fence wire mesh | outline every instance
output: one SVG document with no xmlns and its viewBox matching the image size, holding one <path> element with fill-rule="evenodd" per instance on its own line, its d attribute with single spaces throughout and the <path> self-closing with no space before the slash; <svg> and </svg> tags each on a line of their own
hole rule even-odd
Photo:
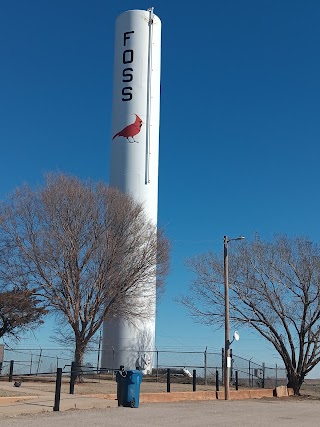
<svg viewBox="0 0 320 427">
<path fill-rule="evenodd" d="M 36 375 L 55 374 L 58 368 L 64 369 L 66 365 L 70 366 L 70 360 L 72 360 L 72 351 L 68 350 L 60 350 L 54 354 L 55 352 L 51 350 L 19 349 L 4 348 L 4 357 L 1 375 L 8 375 L 10 368 L 10 362 L 14 360 L 14 373 L 17 375 Z"/>
<path fill-rule="evenodd" d="M 167 369 L 170 368 L 172 376 L 172 381 L 181 382 L 192 381 L 192 372 L 196 370 L 197 381 L 206 384 L 214 384 L 218 375 L 219 383 L 223 385 L 223 361 L 224 357 L 223 352 L 197 351 L 159 350 L 153 351 L 153 370 L 149 380 L 158 381 L 166 381 Z M 73 359 L 73 350 L 65 348 L 61 349 L 18 349 L 4 348 L 4 354 L 1 372 L 2 376 L 9 375 L 10 362 L 14 360 L 14 375 L 50 375 L 55 374 L 58 368 L 62 368 L 64 373 L 70 372 L 71 363 Z M 235 372 L 237 371 L 239 386 L 244 387 L 256 388 L 261 387 L 270 388 L 286 384 L 286 369 L 277 365 L 273 366 L 267 366 L 263 363 L 259 364 L 249 359 L 242 358 L 233 354 L 230 372 L 230 383 L 235 384 Z M 100 366 L 100 353 L 97 349 L 85 352 L 84 364 L 81 368 L 87 382 L 102 375 L 114 377 L 114 371 L 120 367 L 113 366 L 102 370 Z M 190 372 L 189 379 L 185 372 Z"/>
</svg>

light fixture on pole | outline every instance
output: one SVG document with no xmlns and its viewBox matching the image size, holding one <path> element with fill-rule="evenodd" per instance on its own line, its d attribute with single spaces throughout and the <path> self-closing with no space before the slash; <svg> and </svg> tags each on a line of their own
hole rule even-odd
<svg viewBox="0 0 320 427">
<path fill-rule="evenodd" d="M 228 267 L 228 242 L 235 240 L 242 240 L 245 238 L 242 236 L 235 238 L 229 238 L 228 236 L 224 236 L 224 285 L 225 307 L 225 347 L 224 358 L 225 356 L 224 365 L 224 380 L 225 396 L 225 400 L 229 400 L 230 390 L 230 373 L 229 371 L 231 367 L 230 348 L 230 330 L 229 307 L 229 290 Z"/>
</svg>

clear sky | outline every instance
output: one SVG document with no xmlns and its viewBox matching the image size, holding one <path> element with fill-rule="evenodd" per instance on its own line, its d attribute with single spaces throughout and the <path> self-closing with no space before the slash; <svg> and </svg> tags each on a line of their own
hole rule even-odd
<svg viewBox="0 0 320 427">
<path fill-rule="evenodd" d="M 320 2 L 313 0 L 243 0 L 186 2 L 130 0 L 97 0 L 90 2 L 83 0 L 9 0 L 0 4 L 0 142 L 1 146 L 0 197 L 4 197 L 24 182 L 33 185 L 42 182 L 43 174 L 49 171 L 59 171 L 108 182 L 111 123 L 111 96 L 112 92 L 114 24 L 118 14 L 130 9 L 146 9 L 153 5 L 162 22 L 162 60 L 159 195 L 158 221 L 172 241 L 172 268 L 167 285 L 167 291 L 158 305 L 156 337 L 158 347 L 189 350 L 220 349 L 223 345 L 223 332 L 214 332 L 208 328 L 194 323 L 172 299 L 186 290 L 191 277 L 185 266 L 185 258 L 211 249 L 222 252 L 224 234 L 233 237 L 243 235 L 250 239 L 257 231 L 264 238 L 272 238 L 274 232 L 308 236 L 316 242 L 320 240 L 319 216 L 320 66 Z M 234 347 L 235 353 L 273 364 L 280 362 L 265 343 L 243 330 L 240 341 Z M 50 328 L 47 324 L 47 331 L 35 335 L 44 348 Z"/>
</svg>

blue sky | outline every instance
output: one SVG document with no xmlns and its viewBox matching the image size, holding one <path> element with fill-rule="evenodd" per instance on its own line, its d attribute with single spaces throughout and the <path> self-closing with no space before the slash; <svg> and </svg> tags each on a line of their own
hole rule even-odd
<svg viewBox="0 0 320 427">
<path fill-rule="evenodd" d="M 172 270 L 167 282 L 167 291 L 158 305 L 157 330 L 157 347 L 204 350 L 205 346 L 218 351 L 223 345 L 223 332 L 215 332 L 190 320 L 184 308 L 178 306 L 172 299 L 186 290 L 191 277 L 185 266 L 185 258 L 211 249 L 222 252 L 223 236 L 243 235 L 250 239 L 257 232 L 267 239 L 278 233 L 308 236 L 318 243 L 320 239 L 319 219 L 320 63 L 319 51 L 320 33 L 320 3 L 313 0 L 264 0 L 176 2 L 154 0 L 155 13 L 162 19 L 162 55 L 159 202 L 158 221 L 172 241 Z M 1 146 L 0 197 L 4 197 L 24 182 L 34 185 L 42 182 L 43 174 L 49 171 L 67 172 L 80 177 L 108 182 L 111 123 L 114 23 L 119 14 L 128 9 L 146 9 L 152 5 L 149 1 L 111 0 L 96 0 L 92 2 L 81 0 L 10 0 L 0 5 L 0 140 Z M 265 343 L 244 330 L 233 352 L 274 364 L 280 362 Z M 50 324 L 36 335 L 44 347 Z"/>
</svg>

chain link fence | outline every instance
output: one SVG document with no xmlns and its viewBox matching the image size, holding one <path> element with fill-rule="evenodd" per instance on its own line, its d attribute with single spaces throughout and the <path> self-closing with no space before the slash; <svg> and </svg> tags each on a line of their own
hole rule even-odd
<svg viewBox="0 0 320 427">
<path fill-rule="evenodd" d="M 58 368 L 65 368 L 66 366 L 70 366 L 70 360 L 72 360 L 72 351 L 63 349 L 61 349 L 56 352 L 51 350 L 33 349 L 16 349 L 4 348 L 4 355 L 1 372 L 2 375 L 8 375 L 10 368 L 10 362 L 14 360 L 14 371 L 15 375 L 40 375 L 55 374 Z"/>
<path fill-rule="evenodd" d="M 234 381 L 234 372 L 238 370 L 238 376 L 239 386 L 245 386 L 251 388 L 256 388 L 260 387 L 267 388 L 273 388 L 278 386 L 287 384 L 287 374 L 285 368 L 277 365 L 276 363 L 274 367 L 266 366 L 264 363 L 260 364 L 252 361 L 252 359 L 246 359 L 238 356 L 232 355 L 232 364 L 230 377 L 231 381 Z"/>
<path fill-rule="evenodd" d="M 206 350 L 202 352 L 197 351 L 159 350 L 153 351 L 153 371 L 147 380 L 162 382 L 166 381 L 167 369 L 170 368 L 173 382 L 192 382 L 192 374 L 195 369 L 198 383 L 207 384 L 215 384 L 217 378 L 222 386 L 224 375 L 223 368 L 224 352 L 218 353 Z M 14 360 L 14 375 L 34 376 L 55 375 L 57 368 L 62 368 L 65 373 L 70 372 L 71 363 L 73 359 L 73 350 L 65 348 L 61 349 L 16 349 L 4 348 L 4 352 L 1 372 L 2 376 L 9 375 L 10 363 Z M 231 384 L 235 384 L 235 377 L 237 372 L 239 386 L 253 388 L 273 388 L 287 383 L 285 368 L 278 366 L 267 366 L 263 363 L 259 364 L 250 359 L 246 359 L 232 354 L 231 360 L 230 379 Z M 111 365 L 108 369 L 100 369 L 100 350 L 90 350 L 85 353 L 84 365 L 80 368 L 87 381 L 103 377 L 114 378 L 114 371 L 120 367 Z M 137 353 L 145 353 L 141 351 Z"/>
</svg>

